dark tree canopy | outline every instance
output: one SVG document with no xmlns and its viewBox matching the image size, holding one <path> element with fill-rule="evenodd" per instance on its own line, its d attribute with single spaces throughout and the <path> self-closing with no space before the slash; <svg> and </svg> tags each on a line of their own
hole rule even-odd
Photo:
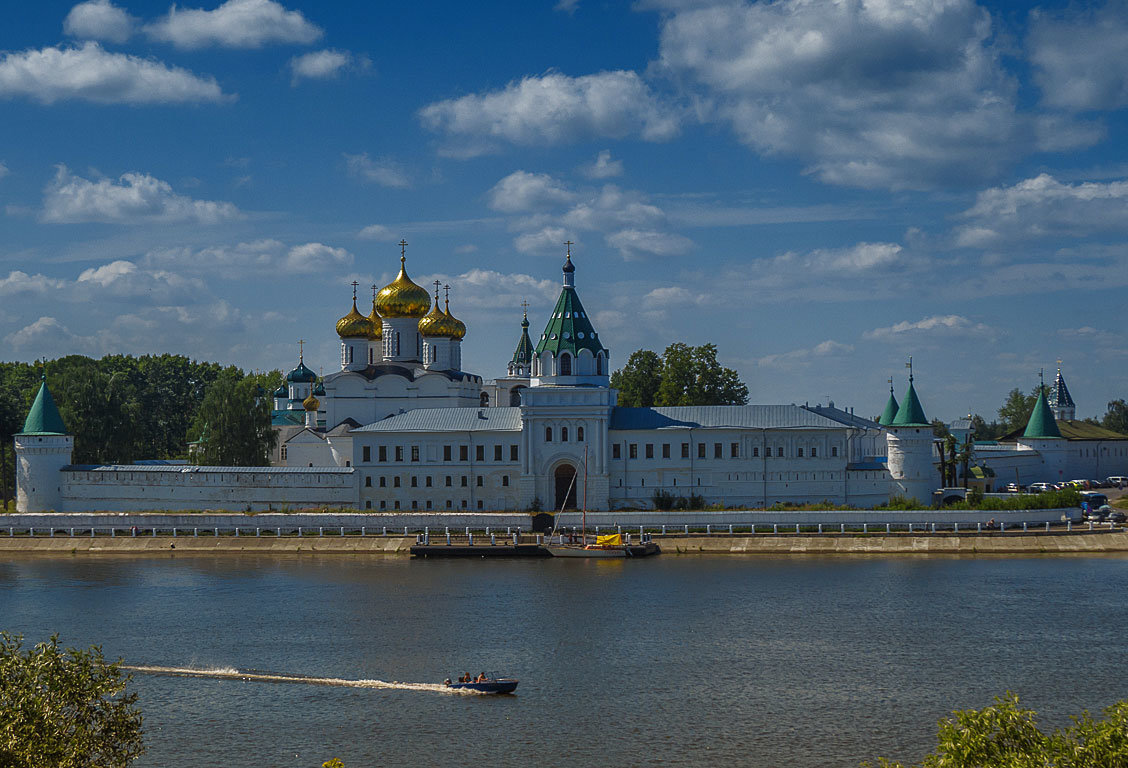
<svg viewBox="0 0 1128 768">
<path fill-rule="evenodd" d="M 99 647 L 83 650 L 59 648 L 57 636 L 26 651 L 22 651 L 22 637 L 0 632 L 0 766 L 7 768 L 122 768 L 144 753 L 141 712 L 136 705 L 137 694 L 124 692 L 130 677 L 122 673 L 119 662 L 107 663 Z"/>
<path fill-rule="evenodd" d="M 610 380 L 611 386 L 619 390 L 619 405 L 626 406 L 742 405 L 747 403 L 748 390 L 735 371 L 718 364 L 716 345 L 710 344 L 694 347 L 681 343 L 675 343 L 668 346 L 661 357 L 648 350 L 639 350 L 632 354 L 623 368 L 613 373 Z"/>
<path fill-rule="evenodd" d="M 1026 426 L 1038 397 L 1039 387 L 1035 387 L 1030 394 L 1023 394 L 1017 387 L 1009 392 L 1003 405 L 999 408 L 998 413 L 1004 434 Z"/>
<path fill-rule="evenodd" d="M 207 392 L 196 414 L 189 434 L 195 440 L 199 440 L 198 449 L 192 457 L 196 464 L 215 466 L 268 466 L 277 440 L 277 432 L 271 427 L 271 401 L 268 395 L 282 381 L 279 373 L 245 375 L 237 368 L 231 367 L 223 370 Z"/>
<path fill-rule="evenodd" d="M 1108 403 L 1108 409 L 1101 423 L 1104 428 L 1123 434 L 1128 434 L 1128 403 L 1123 399 L 1117 399 Z"/>
</svg>

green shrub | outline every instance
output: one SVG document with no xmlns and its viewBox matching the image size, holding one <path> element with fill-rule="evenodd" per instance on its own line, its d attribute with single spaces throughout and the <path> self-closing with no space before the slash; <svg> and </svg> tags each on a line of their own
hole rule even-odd
<svg viewBox="0 0 1128 768">
<path fill-rule="evenodd" d="M 652 496 L 652 501 L 655 509 L 667 511 L 673 508 L 675 501 L 673 494 L 662 489 L 657 489 Z"/>
</svg>

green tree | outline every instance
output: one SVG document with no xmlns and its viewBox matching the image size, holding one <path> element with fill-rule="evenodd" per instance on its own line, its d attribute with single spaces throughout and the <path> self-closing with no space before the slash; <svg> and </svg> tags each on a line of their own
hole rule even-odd
<svg viewBox="0 0 1128 768">
<path fill-rule="evenodd" d="M 610 386 L 618 390 L 618 404 L 625 407 L 650 407 L 655 405 L 655 400 L 661 380 L 663 363 L 662 358 L 650 350 L 640 349 L 631 354 L 624 367 L 612 373 L 610 380 Z"/>
<path fill-rule="evenodd" d="M 197 412 L 188 436 L 190 440 L 201 439 L 202 443 L 193 458 L 197 464 L 213 466 L 268 466 L 277 441 L 277 434 L 271 425 L 271 401 L 262 392 L 278 385 L 280 373 L 245 376 L 238 368 L 230 367 L 223 370 L 216 381 L 209 387 Z"/>
<path fill-rule="evenodd" d="M 1035 387 L 1031 394 L 1026 395 L 1016 388 L 1009 392 L 1003 405 L 999 408 L 998 413 L 1005 434 L 1025 427 L 1036 403 L 1039 388 Z"/>
<path fill-rule="evenodd" d="M 1086 712 L 1075 718 L 1072 725 L 1046 735 L 1038 728 L 1036 711 L 1021 708 L 1018 696 L 1008 692 L 1004 697 L 996 697 L 994 705 L 978 710 L 957 711 L 939 722 L 936 750 L 919 763 L 919 768 L 1093 768 L 1110 768 L 1128 765 L 1128 701 L 1122 701 L 1104 710 L 1105 717 L 1097 721 Z M 882 768 L 906 768 L 905 764 L 880 758 L 878 762 Z"/>
<path fill-rule="evenodd" d="M 1128 434 L 1128 403 L 1123 399 L 1118 399 L 1108 403 L 1108 409 L 1101 422 L 1101 426 L 1107 429 L 1123 434 Z"/>
<path fill-rule="evenodd" d="M 734 370 L 721 366 L 716 359 L 717 347 L 710 343 L 695 348 L 682 343 L 675 343 L 668 346 L 663 355 L 663 365 L 661 379 L 655 401 L 657 405 L 668 406 L 713 405 L 742 405 L 747 402 L 748 390 Z"/>
<path fill-rule="evenodd" d="M 122 673 L 119 662 L 107 663 L 97 645 L 89 650 L 59 649 L 57 635 L 27 651 L 22 652 L 22 637 L 0 631 L 0 766 L 7 768 L 117 768 L 127 765 L 144 752 L 141 712 L 136 705 L 137 694 L 124 692 L 130 677 Z"/>
</svg>

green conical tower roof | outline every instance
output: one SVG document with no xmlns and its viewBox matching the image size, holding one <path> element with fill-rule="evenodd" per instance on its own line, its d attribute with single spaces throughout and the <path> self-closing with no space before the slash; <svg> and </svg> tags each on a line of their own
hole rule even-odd
<svg viewBox="0 0 1128 768">
<path fill-rule="evenodd" d="M 890 426 L 899 427 L 927 427 L 931 425 L 927 420 L 915 389 L 912 376 L 910 376 L 908 389 Z"/>
<path fill-rule="evenodd" d="M 899 405 L 895 397 L 891 386 L 888 400 L 882 413 L 877 422 L 883 426 L 891 426 L 898 413 Z"/>
<path fill-rule="evenodd" d="M 44 375 L 39 390 L 26 418 L 21 434 L 30 435 L 63 435 L 68 434 L 65 425 L 47 385 Z"/>
<path fill-rule="evenodd" d="M 521 322 L 522 334 L 517 347 L 511 360 L 515 364 L 530 365 L 533 354 L 533 345 L 528 332 L 529 322 L 526 315 Z"/>
<path fill-rule="evenodd" d="M 573 355 L 577 355 L 580 349 L 588 349 L 594 356 L 602 351 L 606 356 L 607 352 L 600 341 L 575 290 L 572 278 L 575 268 L 571 261 L 570 252 L 563 267 L 565 279 L 561 292 L 544 331 L 533 353 L 539 355 L 546 350 L 558 354 L 566 350 Z"/>
<path fill-rule="evenodd" d="M 1024 438 L 1044 439 L 1057 438 L 1062 438 L 1061 434 L 1047 400 L 1044 387 L 1040 387 L 1038 397 L 1023 435 Z"/>
</svg>

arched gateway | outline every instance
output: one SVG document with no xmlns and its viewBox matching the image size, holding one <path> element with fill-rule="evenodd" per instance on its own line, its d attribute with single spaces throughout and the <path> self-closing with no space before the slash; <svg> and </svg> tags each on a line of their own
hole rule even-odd
<svg viewBox="0 0 1128 768">
<path fill-rule="evenodd" d="M 577 490 L 576 486 L 577 480 L 577 473 L 575 467 L 565 463 L 556 468 L 554 475 L 555 481 L 555 510 L 576 509 Z"/>
</svg>

